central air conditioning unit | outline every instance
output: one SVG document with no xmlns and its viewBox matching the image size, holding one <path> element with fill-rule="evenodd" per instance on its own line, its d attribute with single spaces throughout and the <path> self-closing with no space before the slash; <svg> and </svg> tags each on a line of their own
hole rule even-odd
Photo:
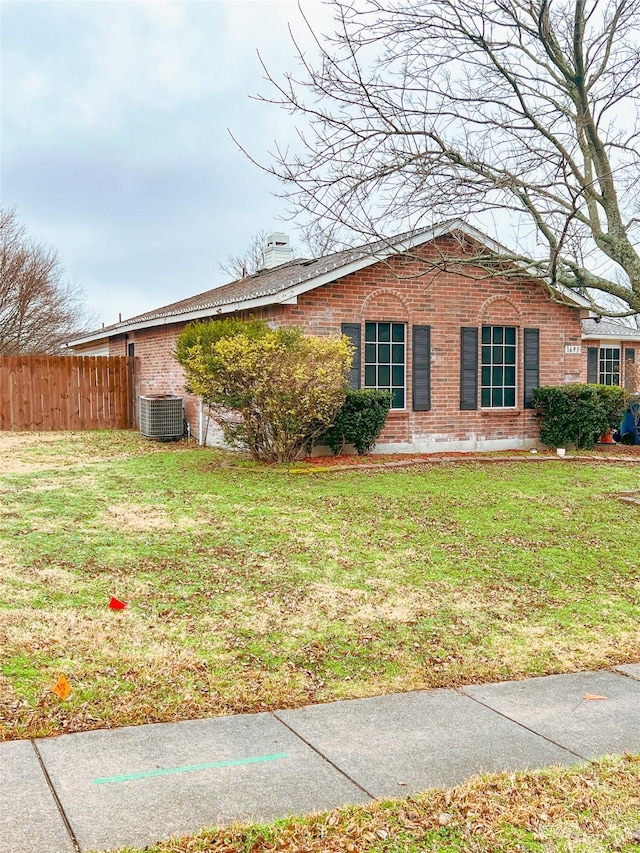
<svg viewBox="0 0 640 853">
<path fill-rule="evenodd" d="M 172 395 L 148 395 L 139 397 L 139 430 L 142 435 L 151 439 L 164 440 L 175 440 L 182 437 L 184 433 L 184 412 L 183 399 Z"/>
</svg>

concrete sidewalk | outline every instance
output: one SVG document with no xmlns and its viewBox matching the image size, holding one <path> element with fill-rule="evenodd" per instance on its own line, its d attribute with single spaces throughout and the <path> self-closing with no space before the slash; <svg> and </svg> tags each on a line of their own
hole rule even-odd
<svg viewBox="0 0 640 853">
<path fill-rule="evenodd" d="M 0 743 L 0 853 L 66 853 L 148 845 L 175 834 L 195 833 L 203 827 L 248 820 L 264 821 L 384 797 L 405 796 L 433 786 L 451 786 L 479 772 L 512 770 L 571 764 L 605 754 L 640 751 L 640 663 L 604 671 L 535 678 L 524 681 L 417 692 L 333 703 L 294 710 L 78 733 L 55 738 Z M 587 699 L 586 694 L 607 698 Z"/>
</svg>

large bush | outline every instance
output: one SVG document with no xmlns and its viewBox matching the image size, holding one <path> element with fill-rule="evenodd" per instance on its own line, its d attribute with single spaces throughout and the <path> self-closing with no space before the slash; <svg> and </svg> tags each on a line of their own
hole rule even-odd
<svg viewBox="0 0 640 853">
<path fill-rule="evenodd" d="M 344 403 L 329 430 L 318 440 L 318 444 L 327 444 L 334 454 L 341 452 L 346 443 L 353 444 L 359 454 L 368 453 L 374 445 L 385 424 L 391 402 L 391 394 L 387 391 L 372 389 L 348 390 Z"/>
<path fill-rule="evenodd" d="M 245 321 L 234 319 L 222 319 L 208 322 L 195 322 L 187 325 L 176 341 L 174 356 L 184 369 L 186 378 L 186 391 L 202 398 L 205 405 L 213 406 L 219 393 L 218 372 L 223 365 L 215 345 L 222 339 L 241 334 L 252 340 L 256 340 L 268 334 L 271 330 L 264 322 L 255 320 Z"/>
<path fill-rule="evenodd" d="M 292 460 L 332 423 L 345 398 L 348 374 L 352 359 L 352 347 L 345 337 L 310 337 L 295 328 L 270 329 L 266 324 L 256 321 L 246 324 L 231 319 L 188 326 L 177 341 L 175 356 L 185 371 L 188 390 L 202 398 L 220 425 L 226 442 L 231 446 L 249 450 L 255 459 L 268 462 Z"/>
<path fill-rule="evenodd" d="M 617 428 L 626 405 L 628 395 L 625 390 L 617 386 L 609 386 L 594 384 L 573 384 L 573 385 L 541 387 L 534 390 L 533 397 L 533 405 L 537 409 L 540 420 L 540 438 L 543 443 L 551 447 L 562 447 L 573 443 L 579 450 L 591 447 L 608 428 Z"/>
</svg>

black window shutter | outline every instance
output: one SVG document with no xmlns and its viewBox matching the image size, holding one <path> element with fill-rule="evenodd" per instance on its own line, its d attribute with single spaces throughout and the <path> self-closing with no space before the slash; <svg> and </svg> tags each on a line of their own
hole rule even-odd
<svg viewBox="0 0 640 853">
<path fill-rule="evenodd" d="M 598 365 L 599 351 L 597 347 L 587 347 L 587 383 L 592 384 L 596 384 L 598 381 Z"/>
<path fill-rule="evenodd" d="M 523 345 L 524 355 L 523 359 L 524 367 L 524 408 L 533 408 L 533 390 L 539 386 L 539 329 L 531 328 L 524 328 L 524 341 Z"/>
<path fill-rule="evenodd" d="M 341 327 L 342 334 L 346 336 L 355 348 L 352 365 L 349 376 L 349 387 L 356 390 L 361 388 L 361 324 L 351 323 L 343 323 Z"/>
<path fill-rule="evenodd" d="M 633 377 L 631 371 L 627 371 L 626 366 L 627 362 L 635 363 L 635 348 L 625 348 L 625 389 L 628 391 L 633 391 L 632 382 Z"/>
<path fill-rule="evenodd" d="M 461 354 L 460 377 L 460 410 L 476 410 L 478 406 L 477 397 L 478 375 L 478 329 L 474 327 L 461 327 Z"/>
<path fill-rule="evenodd" d="M 431 409 L 430 344 L 430 326 L 414 325 L 413 330 L 412 367 L 413 391 L 413 411 L 427 411 Z"/>
</svg>

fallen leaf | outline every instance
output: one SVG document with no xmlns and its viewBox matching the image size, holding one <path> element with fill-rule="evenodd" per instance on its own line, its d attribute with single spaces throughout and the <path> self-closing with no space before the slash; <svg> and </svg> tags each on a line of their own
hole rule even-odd
<svg viewBox="0 0 640 853">
<path fill-rule="evenodd" d="M 586 700 L 606 700 L 607 698 L 606 696 L 595 694 L 593 694 L 586 692 L 583 698 Z"/>
</svg>

